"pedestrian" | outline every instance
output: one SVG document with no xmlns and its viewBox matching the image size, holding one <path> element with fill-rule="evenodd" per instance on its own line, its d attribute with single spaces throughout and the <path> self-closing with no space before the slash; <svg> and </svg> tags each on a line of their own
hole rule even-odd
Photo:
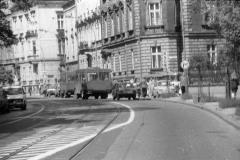
<svg viewBox="0 0 240 160">
<path fill-rule="evenodd" d="M 235 70 L 231 75 L 231 81 L 230 85 L 231 83 L 231 88 L 232 94 L 231 94 L 233 99 L 236 99 L 236 95 L 238 88 L 239 82 L 236 75 Z"/>
<path fill-rule="evenodd" d="M 29 93 L 31 97 L 32 91 L 32 86 L 29 86 Z"/>
<path fill-rule="evenodd" d="M 185 94 L 186 90 L 187 87 L 189 83 L 188 78 L 185 72 L 180 76 L 180 87 L 182 95 Z"/>
<path fill-rule="evenodd" d="M 137 87 L 137 94 L 139 99 L 140 99 L 141 93 L 141 86 L 140 79 L 137 79 L 136 85 Z"/>
<path fill-rule="evenodd" d="M 142 79 L 140 83 L 141 85 L 140 84 L 142 92 L 142 96 L 145 98 L 147 95 L 147 90 L 148 86 L 146 80 L 147 79 Z"/>
<path fill-rule="evenodd" d="M 153 96 L 154 84 L 155 83 L 153 79 L 154 78 L 150 78 L 150 80 L 148 84 L 149 90 L 149 97 L 152 97 Z"/>
<path fill-rule="evenodd" d="M 82 93 L 83 98 L 82 96 L 83 99 L 87 99 L 87 85 L 86 80 L 87 79 L 83 78 L 83 81 L 81 85 L 83 94 Z"/>
</svg>

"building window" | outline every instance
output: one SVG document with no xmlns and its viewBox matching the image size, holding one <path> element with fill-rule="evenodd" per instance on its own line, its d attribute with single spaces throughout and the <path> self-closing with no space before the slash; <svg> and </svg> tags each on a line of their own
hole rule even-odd
<svg viewBox="0 0 240 160">
<path fill-rule="evenodd" d="M 116 23 L 117 27 L 117 34 L 120 34 L 120 21 L 119 12 L 116 12 L 116 17 L 117 25 Z"/>
<path fill-rule="evenodd" d="M 33 64 L 33 72 L 36 74 L 38 74 L 38 64 Z"/>
<path fill-rule="evenodd" d="M 35 21 L 35 17 L 36 17 L 35 11 L 31 11 L 31 21 Z"/>
<path fill-rule="evenodd" d="M 23 29 L 23 20 L 22 16 L 19 16 L 20 29 Z"/>
<path fill-rule="evenodd" d="M 22 41 L 21 46 L 21 55 L 24 56 L 24 43 Z"/>
<path fill-rule="evenodd" d="M 58 29 L 63 29 L 63 15 L 57 15 L 58 27 Z"/>
<path fill-rule="evenodd" d="M 135 66 L 134 61 L 134 53 L 132 49 L 131 53 L 132 61 L 132 70 L 134 70 L 135 69 L 134 64 Z"/>
<path fill-rule="evenodd" d="M 16 29 L 16 26 L 17 18 L 15 17 L 12 18 L 13 24 L 13 29 Z"/>
<path fill-rule="evenodd" d="M 149 6 L 149 11 L 150 25 L 161 25 L 162 23 L 162 1 L 159 2 L 161 3 L 149 3 L 148 8 Z"/>
<path fill-rule="evenodd" d="M 113 56 L 113 71 L 116 72 L 116 59 L 114 55 Z"/>
<path fill-rule="evenodd" d="M 111 29 L 111 36 L 114 36 L 114 18 L 113 14 L 110 15 Z"/>
<path fill-rule="evenodd" d="M 132 10 L 129 6 L 128 9 L 128 28 L 129 30 L 133 30 L 133 21 Z"/>
<path fill-rule="evenodd" d="M 207 50 L 209 61 L 213 63 L 211 64 L 216 64 L 217 60 L 217 53 L 215 45 L 207 45 Z"/>
<path fill-rule="evenodd" d="M 122 17 L 121 15 L 122 21 L 122 32 L 125 32 L 125 25 L 124 12 L 124 7 L 122 7 L 121 9 Z"/>
<path fill-rule="evenodd" d="M 104 17 L 103 15 L 104 25 L 104 30 L 105 28 L 104 33 L 104 37 L 107 38 L 107 29 L 108 31 L 107 22 L 107 15 L 105 15 Z"/>
<path fill-rule="evenodd" d="M 121 73 L 122 69 L 121 56 L 119 52 L 119 70 Z"/>
<path fill-rule="evenodd" d="M 34 40 L 32 41 L 33 49 L 33 55 L 36 55 L 36 41 Z"/>
<path fill-rule="evenodd" d="M 163 54 L 161 52 L 161 46 L 157 46 L 155 47 L 151 47 L 152 61 L 152 68 L 158 68 L 162 67 L 162 56 Z"/>
</svg>

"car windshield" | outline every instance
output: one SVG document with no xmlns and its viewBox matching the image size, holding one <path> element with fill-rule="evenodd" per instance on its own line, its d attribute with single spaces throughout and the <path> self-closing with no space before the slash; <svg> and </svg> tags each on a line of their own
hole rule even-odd
<svg viewBox="0 0 240 160">
<path fill-rule="evenodd" d="M 21 88 L 10 88 L 8 89 L 7 90 L 7 94 L 12 95 L 22 94 L 23 93 Z"/>
<path fill-rule="evenodd" d="M 121 88 L 134 88 L 133 84 L 129 83 L 122 83 L 121 86 Z"/>
<path fill-rule="evenodd" d="M 158 86 L 167 86 L 167 82 L 165 82 L 161 81 L 163 82 L 158 82 Z"/>
</svg>

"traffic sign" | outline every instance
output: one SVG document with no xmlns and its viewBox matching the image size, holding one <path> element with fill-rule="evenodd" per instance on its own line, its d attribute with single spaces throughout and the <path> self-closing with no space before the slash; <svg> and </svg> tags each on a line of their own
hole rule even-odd
<svg viewBox="0 0 240 160">
<path fill-rule="evenodd" d="M 189 62 L 186 60 L 185 60 L 181 62 L 181 67 L 184 69 L 188 69 L 189 67 Z"/>
</svg>

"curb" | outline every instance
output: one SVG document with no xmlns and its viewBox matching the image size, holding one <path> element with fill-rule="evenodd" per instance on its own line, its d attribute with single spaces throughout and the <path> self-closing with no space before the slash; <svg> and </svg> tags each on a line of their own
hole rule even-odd
<svg viewBox="0 0 240 160">
<path fill-rule="evenodd" d="M 178 103 L 191 106 L 204 110 L 216 116 L 224 121 L 228 124 L 235 128 L 235 129 L 240 130 L 240 126 L 237 125 L 232 122 L 221 115 L 209 109 L 205 108 L 202 106 L 194 104 L 191 104 L 183 102 L 168 100 L 162 100 L 164 101 L 174 103 Z"/>
</svg>

